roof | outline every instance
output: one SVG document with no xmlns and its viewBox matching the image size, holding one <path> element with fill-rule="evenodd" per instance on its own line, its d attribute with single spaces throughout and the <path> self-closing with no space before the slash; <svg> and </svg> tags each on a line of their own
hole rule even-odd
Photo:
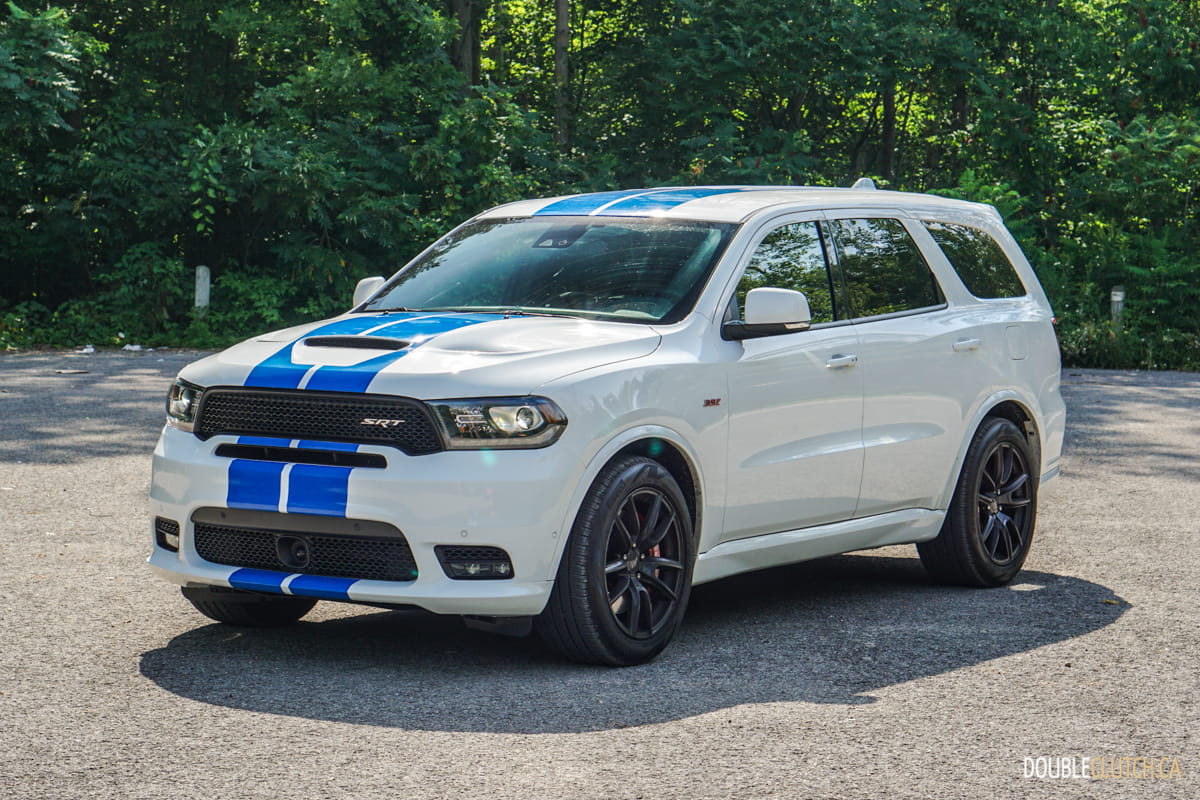
<svg viewBox="0 0 1200 800">
<path fill-rule="evenodd" d="M 928 195 L 876 190 L 793 186 L 687 186 L 634 189 L 565 196 L 515 202 L 491 209 L 481 214 L 481 218 L 540 216 L 608 216 L 659 217 L 724 222 L 740 222 L 761 211 L 777 207 L 799 210 L 809 209 L 882 208 L 931 209 L 993 215 L 994 211 L 987 206 Z"/>
</svg>

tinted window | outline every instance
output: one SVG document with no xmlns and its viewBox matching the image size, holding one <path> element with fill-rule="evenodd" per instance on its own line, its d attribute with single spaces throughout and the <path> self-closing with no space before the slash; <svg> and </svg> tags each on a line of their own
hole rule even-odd
<svg viewBox="0 0 1200 800">
<path fill-rule="evenodd" d="M 846 283 L 853 316 L 864 317 L 900 312 L 940 305 L 944 297 L 918 247 L 898 219 L 835 219 L 831 224 L 837 244 L 839 260 Z"/>
<path fill-rule="evenodd" d="M 772 231 L 756 248 L 738 286 L 737 293 L 738 308 L 744 307 L 745 296 L 751 289 L 765 287 L 789 289 L 803 292 L 809 301 L 813 324 L 834 321 L 835 313 L 825 255 L 816 222 L 803 222 L 783 226 Z"/>
<path fill-rule="evenodd" d="M 956 270 L 969 291 L 978 298 L 1024 297 L 1026 291 L 1010 261 L 999 244 L 986 231 L 963 225 L 930 221 L 924 221 L 925 226 Z"/>
</svg>

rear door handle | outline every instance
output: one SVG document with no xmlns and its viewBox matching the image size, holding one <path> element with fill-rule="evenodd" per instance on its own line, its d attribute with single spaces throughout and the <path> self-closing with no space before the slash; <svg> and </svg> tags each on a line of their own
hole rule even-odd
<svg viewBox="0 0 1200 800">
<path fill-rule="evenodd" d="M 957 352 L 965 352 L 977 350 L 982 346 L 982 340 L 977 338 L 967 338 L 955 341 L 953 345 L 953 350 Z"/>
<path fill-rule="evenodd" d="M 849 355 L 835 355 L 830 357 L 826 363 L 827 368 L 834 369 L 840 369 L 853 366 L 857 363 L 858 359 L 856 355 L 851 354 Z"/>
</svg>

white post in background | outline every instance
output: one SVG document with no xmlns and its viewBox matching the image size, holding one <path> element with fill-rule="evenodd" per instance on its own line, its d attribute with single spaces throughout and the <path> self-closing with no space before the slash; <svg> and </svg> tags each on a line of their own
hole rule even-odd
<svg viewBox="0 0 1200 800">
<path fill-rule="evenodd" d="M 1112 288 L 1110 297 L 1111 305 L 1111 311 L 1112 329 L 1115 334 L 1120 334 L 1122 330 L 1122 319 L 1126 296 L 1125 286 L 1121 285 L 1117 285 Z"/>
<path fill-rule="evenodd" d="M 210 301 L 211 278 L 210 269 L 206 266 L 197 266 L 195 270 L 195 294 L 194 305 L 197 310 L 198 316 L 202 317 L 206 314 Z"/>
</svg>

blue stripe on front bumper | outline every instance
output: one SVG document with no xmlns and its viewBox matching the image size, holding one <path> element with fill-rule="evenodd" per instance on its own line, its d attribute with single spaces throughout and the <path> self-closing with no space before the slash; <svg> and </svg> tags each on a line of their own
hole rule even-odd
<svg viewBox="0 0 1200 800">
<path fill-rule="evenodd" d="M 229 576 L 228 580 L 231 587 L 246 590 L 268 592 L 282 594 L 282 583 L 289 577 L 288 573 L 277 572 L 246 568 L 237 570 Z"/>
<path fill-rule="evenodd" d="M 298 575 L 288 586 L 288 590 L 292 595 L 339 600 L 349 600 L 348 590 L 357 581 L 353 579 L 308 575 Z"/>
</svg>

